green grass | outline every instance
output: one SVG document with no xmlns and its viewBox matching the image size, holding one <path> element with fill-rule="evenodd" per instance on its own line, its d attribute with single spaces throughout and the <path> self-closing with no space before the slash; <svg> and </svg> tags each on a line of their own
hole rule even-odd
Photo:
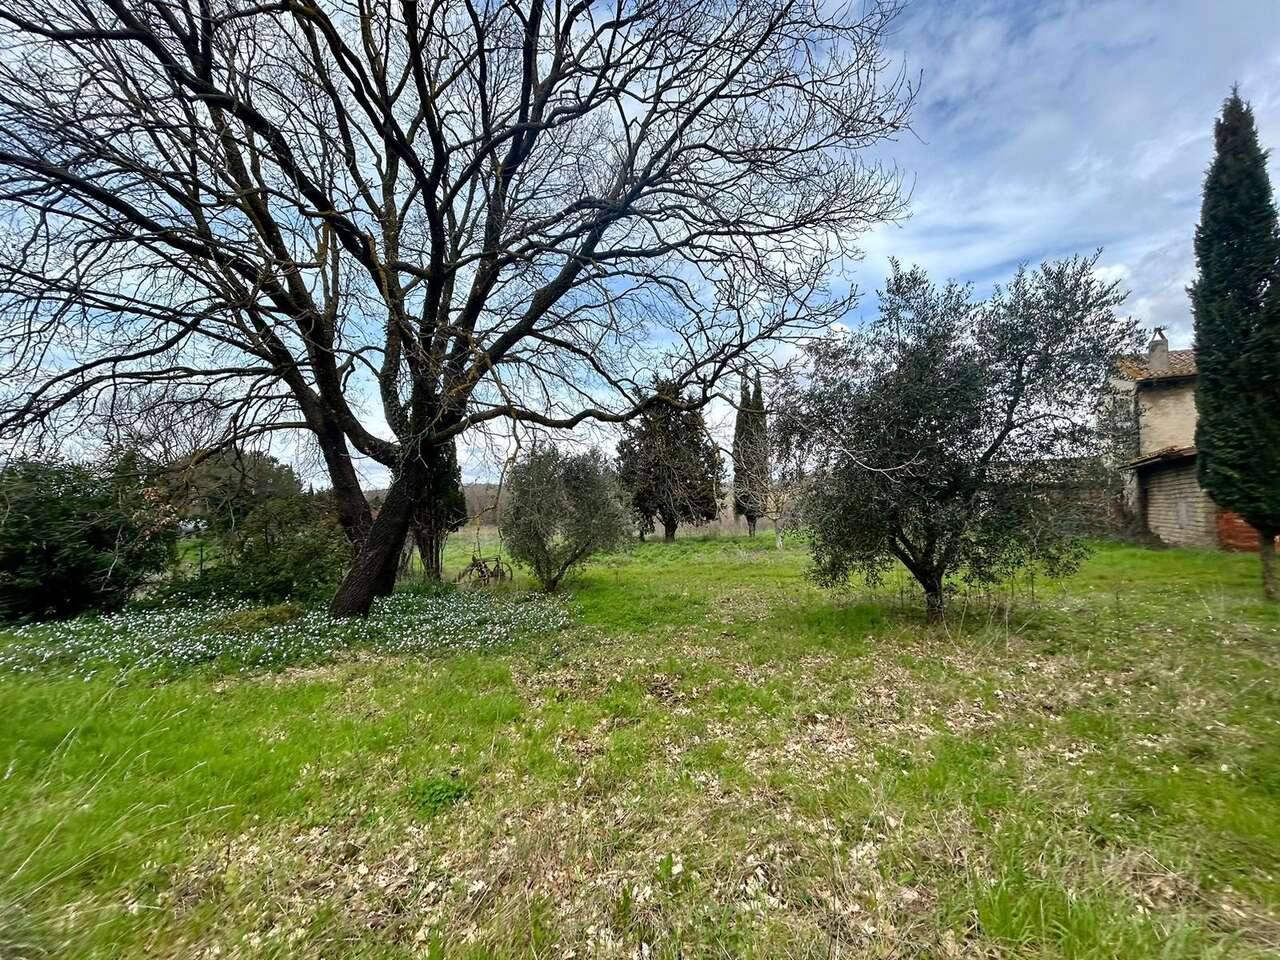
<svg viewBox="0 0 1280 960">
<path fill-rule="evenodd" d="M 648 544 L 593 564 L 569 587 L 574 626 L 493 647 L 388 655 L 378 650 L 248 675 L 203 668 L 71 677 L 51 671 L 0 676 L 0 956 L 648 957 L 778 956 L 1124 958 L 1280 956 L 1280 612 L 1258 599 L 1256 557 L 1102 546 L 1079 573 L 1060 585 L 1026 579 L 983 595 L 956 596 L 946 624 L 930 627 L 905 581 L 834 595 L 811 585 L 801 549 L 728 538 Z M 235 615 L 232 634 L 287 628 L 294 611 Z M 459 570 L 476 544 L 469 530 L 449 544 L 445 569 Z M 523 574 L 503 592 L 528 590 Z"/>
</svg>

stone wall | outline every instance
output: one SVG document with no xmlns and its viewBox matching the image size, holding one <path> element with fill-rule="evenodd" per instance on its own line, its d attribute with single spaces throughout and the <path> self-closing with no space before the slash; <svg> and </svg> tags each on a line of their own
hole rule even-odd
<svg viewBox="0 0 1280 960">
<path fill-rule="evenodd" d="M 1147 526 L 1154 535 L 1167 545 L 1209 548 L 1218 546 L 1218 508 L 1198 485 L 1195 460 L 1190 459 L 1170 465 L 1154 467 L 1144 476 Z"/>
<path fill-rule="evenodd" d="M 1143 384 L 1138 392 L 1139 416 L 1139 455 L 1146 455 L 1169 447 L 1184 448 L 1194 445 L 1197 414 L 1195 404 L 1195 383 L 1193 379 L 1160 384 Z"/>
</svg>

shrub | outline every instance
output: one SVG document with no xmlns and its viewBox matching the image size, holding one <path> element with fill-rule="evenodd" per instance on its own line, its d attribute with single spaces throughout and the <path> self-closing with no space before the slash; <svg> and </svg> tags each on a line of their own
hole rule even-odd
<svg viewBox="0 0 1280 960">
<path fill-rule="evenodd" d="M 307 603 L 328 600 L 350 562 L 350 542 L 343 532 L 330 499 L 324 496 L 311 495 L 271 500 L 256 508 L 246 520 L 238 536 L 233 567 L 241 596 L 264 604 L 291 599 Z"/>
<path fill-rule="evenodd" d="M 231 634 L 248 634 L 257 632 L 270 627 L 279 626 L 290 623 L 305 615 L 306 609 L 297 603 L 288 602 L 265 607 L 236 610 L 213 622 L 210 626 L 212 632 Z"/>
<path fill-rule="evenodd" d="M 547 591 L 554 591 L 569 571 L 585 563 L 592 554 L 618 547 L 626 541 L 631 518 L 617 476 L 598 450 L 577 454 L 562 452 L 553 446 L 539 447 L 512 469 L 508 482 L 509 496 L 501 515 L 500 530 L 512 557 L 529 568 Z"/>
<path fill-rule="evenodd" d="M 326 495 L 302 495 L 269 500 L 259 505 L 225 542 L 218 564 L 189 579 L 175 581 L 153 599 L 163 604 L 177 600 L 238 599 L 257 604 L 275 604 L 290 600 L 310 605 L 330 598 L 351 559 L 350 544 L 342 530 L 330 500 Z"/>
<path fill-rule="evenodd" d="M 109 465 L 84 465 L 15 461 L 0 469 L 0 615 L 7 619 L 65 618 L 87 611 L 118 610 L 140 585 L 170 562 L 177 524 L 141 481 L 134 458 L 127 456 Z"/>
</svg>

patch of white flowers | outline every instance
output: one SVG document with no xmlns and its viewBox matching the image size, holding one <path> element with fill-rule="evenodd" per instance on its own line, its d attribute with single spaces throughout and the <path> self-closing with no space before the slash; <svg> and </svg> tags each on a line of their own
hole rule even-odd
<svg viewBox="0 0 1280 960">
<path fill-rule="evenodd" d="M 247 633 L 227 629 L 227 617 L 250 607 L 223 603 L 133 612 L 14 627 L 0 643 L 0 672 L 62 674 L 87 680 L 102 672 L 156 671 L 166 673 L 209 663 L 227 672 L 247 672 L 322 661 L 355 648 L 395 656 L 499 649 L 522 639 L 562 630 L 572 622 L 571 609 L 561 600 L 541 595 L 510 597 L 461 592 L 432 595 L 404 593 L 377 600 L 367 619 L 335 620 L 322 611 L 310 611 L 294 620 Z"/>
</svg>

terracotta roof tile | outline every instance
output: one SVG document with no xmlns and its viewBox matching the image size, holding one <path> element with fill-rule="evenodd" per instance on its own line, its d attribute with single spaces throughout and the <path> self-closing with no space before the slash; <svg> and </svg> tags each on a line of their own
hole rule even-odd
<svg viewBox="0 0 1280 960">
<path fill-rule="evenodd" d="M 1122 358 L 1118 364 L 1121 374 L 1130 379 L 1137 381 L 1189 376 L 1193 376 L 1197 374 L 1196 354 L 1195 350 L 1169 350 L 1168 370 L 1162 371 L 1153 371 L 1148 368 L 1148 356 L 1144 354 Z"/>
</svg>

